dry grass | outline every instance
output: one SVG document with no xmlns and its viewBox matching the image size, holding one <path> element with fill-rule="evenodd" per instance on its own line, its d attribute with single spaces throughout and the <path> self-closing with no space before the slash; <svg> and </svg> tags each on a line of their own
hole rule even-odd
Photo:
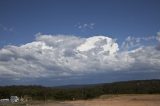
<svg viewBox="0 0 160 106">
<path fill-rule="evenodd" d="M 104 95 L 97 99 L 89 100 L 84 100 L 70 101 L 49 103 L 46 104 L 36 105 L 33 106 L 160 106 L 160 95 Z"/>
<path fill-rule="evenodd" d="M 72 106 L 160 106 L 160 95 L 111 95 L 107 96 L 102 96 L 98 99 L 91 100 L 87 101 L 77 101 L 69 102 L 74 105 Z"/>
</svg>

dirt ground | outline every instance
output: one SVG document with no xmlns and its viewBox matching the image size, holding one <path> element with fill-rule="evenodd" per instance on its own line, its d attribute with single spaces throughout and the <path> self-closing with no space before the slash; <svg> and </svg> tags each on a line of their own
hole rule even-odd
<svg viewBox="0 0 160 106">
<path fill-rule="evenodd" d="M 104 96 L 99 97 L 101 98 L 90 100 L 85 100 L 69 101 L 59 102 L 53 103 L 49 103 L 38 105 L 35 106 L 160 106 L 160 95 L 106 95 Z"/>
</svg>

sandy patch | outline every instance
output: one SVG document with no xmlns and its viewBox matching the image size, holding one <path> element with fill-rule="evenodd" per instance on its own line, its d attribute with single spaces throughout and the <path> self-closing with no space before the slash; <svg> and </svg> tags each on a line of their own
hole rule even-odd
<svg viewBox="0 0 160 106">
<path fill-rule="evenodd" d="M 89 100 L 82 100 L 72 101 L 68 101 L 56 103 L 49 103 L 41 105 L 35 105 L 38 106 L 160 106 L 160 95 L 109 95 L 105 96 L 101 96 L 99 99 Z"/>
</svg>

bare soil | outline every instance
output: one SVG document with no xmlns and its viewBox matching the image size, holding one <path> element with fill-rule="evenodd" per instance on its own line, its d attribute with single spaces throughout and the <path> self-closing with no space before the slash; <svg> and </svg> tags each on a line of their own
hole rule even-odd
<svg viewBox="0 0 160 106">
<path fill-rule="evenodd" d="M 98 98 L 99 99 L 87 100 L 83 100 L 69 101 L 59 102 L 55 102 L 43 104 L 35 105 L 36 106 L 160 106 L 160 95 L 139 95 L 135 94 L 133 95 L 104 95 Z"/>
</svg>

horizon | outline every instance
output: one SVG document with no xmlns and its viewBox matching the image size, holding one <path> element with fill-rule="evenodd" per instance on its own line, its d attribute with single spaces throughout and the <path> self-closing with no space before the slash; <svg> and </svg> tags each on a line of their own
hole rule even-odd
<svg viewBox="0 0 160 106">
<path fill-rule="evenodd" d="M 57 85 L 39 85 L 33 84 L 27 85 L 29 84 L 25 85 L 26 84 L 22 85 L 24 84 L 18 85 L 14 84 L 16 85 L 0 85 L 0 87 L 4 87 L 17 86 L 22 86 L 26 87 L 30 86 L 43 87 L 50 87 L 57 88 L 61 87 L 59 88 L 64 87 L 74 88 L 76 85 L 76 87 L 79 86 L 77 87 L 81 86 L 79 87 L 90 86 L 99 85 L 106 84 L 121 83 L 131 82 L 140 81 L 156 81 L 160 80 L 160 79 L 139 79 L 141 80 L 136 79 L 134 80 L 126 80 L 116 81 L 110 82 L 96 83 L 89 83 L 75 84 L 71 84 Z"/>
<path fill-rule="evenodd" d="M 134 80 L 156 79 L 160 79 L 160 11 L 160 0 L 118 0 L 104 0 L 100 1 L 96 0 L 94 1 L 88 0 L 82 1 L 76 0 L 70 0 L 66 1 L 60 0 L 22 0 L 0 0 L 0 12 L 1 16 L 0 21 L 0 86 L 21 84 L 32 85 L 32 84 L 46 86 L 56 86 L 76 84 L 85 84 L 104 83 L 121 81 Z"/>
</svg>

